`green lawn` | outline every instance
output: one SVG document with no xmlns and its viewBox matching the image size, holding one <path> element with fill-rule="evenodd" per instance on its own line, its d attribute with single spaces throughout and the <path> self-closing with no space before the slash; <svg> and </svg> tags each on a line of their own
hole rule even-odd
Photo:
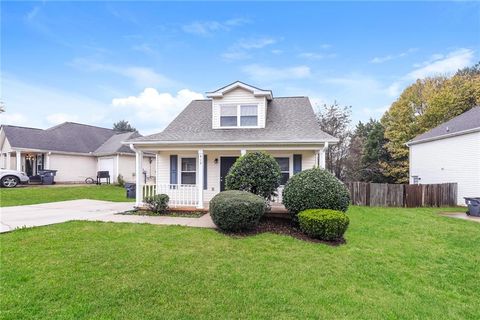
<svg viewBox="0 0 480 320">
<path fill-rule="evenodd" d="M 349 210 L 351 224 L 346 236 L 347 243 L 338 247 L 306 242 L 286 236 L 266 234 L 243 238 L 232 238 L 212 230 L 183 227 L 91 222 L 72 222 L 44 227 L 20 230 L 1 235 L 0 317 L 4 319 L 222 319 L 292 319 L 340 318 L 345 319 L 480 319 L 478 296 L 480 289 L 480 224 L 440 216 L 434 213 L 439 209 L 394 209 L 354 207 Z"/>
<path fill-rule="evenodd" d="M 21 187 L 8 189 L 6 188 L 0 188 L 0 207 L 34 204 L 61 201 L 79 199 L 89 199 L 113 201 L 121 202 L 122 201 L 134 201 L 134 199 L 127 199 L 124 188 L 112 185 L 103 185 L 99 186 L 95 185 L 89 186 L 50 187 Z"/>
</svg>

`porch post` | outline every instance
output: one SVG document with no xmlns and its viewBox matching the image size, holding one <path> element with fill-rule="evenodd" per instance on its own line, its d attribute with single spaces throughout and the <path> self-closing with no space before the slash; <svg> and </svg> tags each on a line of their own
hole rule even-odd
<svg viewBox="0 0 480 320">
<path fill-rule="evenodd" d="M 16 170 L 21 171 L 22 171 L 21 168 L 21 153 L 20 151 L 16 151 Z"/>
<path fill-rule="evenodd" d="M 159 170 L 159 152 L 156 152 L 155 157 L 155 178 L 156 190 L 156 194 L 159 194 L 160 186 L 159 187 L 160 183 L 158 174 Z"/>
<path fill-rule="evenodd" d="M 197 168 L 198 176 L 198 180 L 197 184 L 198 192 L 198 201 L 197 208 L 202 209 L 203 209 L 204 205 L 203 204 L 203 195 L 204 175 L 204 153 L 203 149 L 199 149 L 198 152 L 198 170 Z"/>
<path fill-rule="evenodd" d="M 143 201 L 143 152 L 139 150 L 136 150 L 136 172 L 135 170 L 136 176 L 136 205 L 137 207 L 142 205 Z"/>
<path fill-rule="evenodd" d="M 328 142 L 325 142 L 324 147 L 320 150 L 319 157 L 319 167 L 323 169 L 326 169 L 326 150 L 327 150 L 329 145 Z"/>
<path fill-rule="evenodd" d="M 5 156 L 3 152 L 0 152 L 0 169 L 4 169 L 5 160 Z"/>
<path fill-rule="evenodd" d="M 45 155 L 45 163 L 44 168 L 47 170 L 51 169 L 50 168 L 50 156 L 51 152 L 47 152 Z"/>
<path fill-rule="evenodd" d="M 7 152 L 6 155 L 6 169 L 11 169 L 11 152 Z"/>
</svg>

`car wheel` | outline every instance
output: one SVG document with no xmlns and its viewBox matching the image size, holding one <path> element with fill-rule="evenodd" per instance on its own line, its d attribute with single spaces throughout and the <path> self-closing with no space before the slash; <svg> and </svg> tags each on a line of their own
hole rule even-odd
<svg viewBox="0 0 480 320">
<path fill-rule="evenodd" d="M 6 176 L 1 179 L 1 185 L 4 187 L 8 188 L 12 188 L 17 186 L 19 182 L 19 180 L 17 177 L 13 176 Z"/>
</svg>

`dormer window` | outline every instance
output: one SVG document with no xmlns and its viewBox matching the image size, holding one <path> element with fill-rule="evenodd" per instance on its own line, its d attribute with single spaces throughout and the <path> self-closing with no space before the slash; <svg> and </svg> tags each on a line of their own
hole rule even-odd
<svg viewBox="0 0 480 320">
<path fill-rule="evenodd" d="M 220 127 L 226 128 L 241 127 L 258 127 L 258 105 L 254 104 L 224 104 L 220 106 Z"/>
<path fill-rule="evenodd" d="M 256 105 L 251 104 L 247 105 L 240 105 L 240 126 L 258 126 L 258 106 Z"/>
</svg>

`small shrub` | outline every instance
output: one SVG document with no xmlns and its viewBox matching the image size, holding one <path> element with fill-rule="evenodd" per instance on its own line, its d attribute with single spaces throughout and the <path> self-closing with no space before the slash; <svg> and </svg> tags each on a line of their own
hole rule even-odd
<svg viewBox="0 0 480 320">
<path fill-rule="evenodd" d="M 117 185 L 121 187 L 124 187 L 125 183 L 125 181 L 122 175 L 120 173 L 117 177 Z"/>
<path fill-rule="evenodd" d="M 301 211 L 308 209 L 314 209 L 316 208 L 337 210 L 346 212 L 350 202 L 350 197 L 349 192 L 345 185 L 333 175 L 327 171 L 319 168 L 313 168 L 299 173 L 290 178 L 285 187 L 283 193 L 283 203 L 296 221 L 296 215 Z"/>
<path fill-rule="evenodd" d="M 230 231 L 237 231 L 251 229 L 257 226 L 265 211 L 265 202 L 263 198 L 248 192 L 235 190 L 231 190 L 218 193 L 210 202 L 210 213 L 213 221 L 221 230 Z"/>
<path fill-rule="evenodd" d="M 166 213 L 168 208 L 169 196 L 165 194 L 158 194 L 153 196 L 145 198 L 145 204 L 146 202 L 148 208 L 154 213 L 159 214 L 164 214 Z"/>
<path fill-rule="evenodd" d="M 252 152 L 240 157 L 231 168 L 226 178 L 225 183 L 227 190 L 238 190 L 247 191 L 267 199 L 275 195 L 276 191 L 280 184 L 281 174 L 280 168 L 274 157 L 264 152 Z"/>
<path fill-rule="evenodd" d="M 300 228 L 303 232 L 311 237 L 328 241 L 341 239 L 348 227 L 349 223 L 349 219 L 347 215 L 340 211 L 325 209 L 311 209 L 300 212 L 298 215 L 298 219 Z"/>
</svg>

